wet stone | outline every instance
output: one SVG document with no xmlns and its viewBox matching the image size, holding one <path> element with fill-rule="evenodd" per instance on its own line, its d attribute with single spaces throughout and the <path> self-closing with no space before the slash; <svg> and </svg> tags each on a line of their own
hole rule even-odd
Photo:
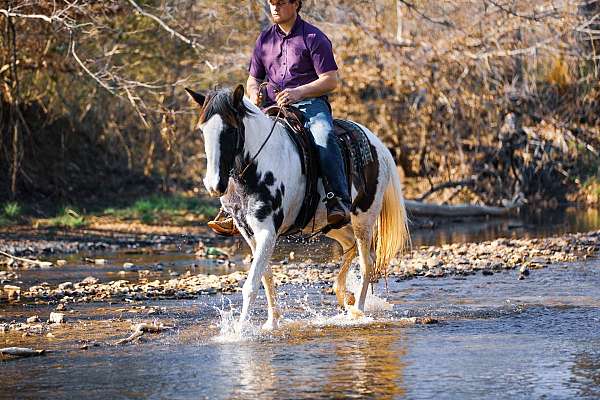
<svg viewBox="0 0 600 400">
<path fill-rule="evenodd" d="M 48 322 L 56 324 L 65 323 L 65 315 L 62 313 L 51 312 L 49 318 Z"/>
<path fill-rule="evenodd" d="M 92 285 L 98 283 L 99 281 L 98 279 L 92 276 L 88 276 L 83 280 L 81 282 L 82 285 Z"/>
</svg>

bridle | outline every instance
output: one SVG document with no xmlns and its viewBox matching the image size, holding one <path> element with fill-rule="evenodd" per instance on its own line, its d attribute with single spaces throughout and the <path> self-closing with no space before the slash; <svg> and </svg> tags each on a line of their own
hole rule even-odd
<svg viewBox="0 0 600 400">
<path fill-rule="evenodd" d="M 288 116 L 287 111 L 285 111 L 284 107 L 280 107 L 274 119 L 269 133 L 257 152 L 250 160 L 246 166 L 242 171 L 239 176 L 240 179 L 242 179 L 250 166 L 251 166 L 261 152 L 272 135 L 276 126 L 279 121 L 281 115 Z M 268 87 L 266 86 L 271 85 L 278 86 L 267 81 L 264 81 L 259 86 L 259 94 L 263 88 Z M 275 88 L 278 90 L 278 87 Z"/>
</svg>

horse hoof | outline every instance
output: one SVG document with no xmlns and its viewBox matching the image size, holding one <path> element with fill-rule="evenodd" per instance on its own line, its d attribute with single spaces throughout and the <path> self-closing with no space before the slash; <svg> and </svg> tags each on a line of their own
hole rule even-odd
<svg viewBox="0 0 600 400">
<path fill-rule="evenodd" d="M 352 319 L 360 319 L 364 317 L 365 316 L 364 312 L 360 310 L 354 306 L 350 306 L 347 308 L 348 314 Z"/>
<path fill-rule="evenodd" d="M 265 331 L 273 331 L 277 329 L 278 329 L 278 322 L 275 320 L 269 320 L 262 325 L 262 330 Z"/>
<path fill-rule="evenodd" d="M 355 303 L 355 297 L 353 293 L 352 292 L 348 292 L 345 294 L 344 301 L 347 306 L 353 306 Z"/>
</svg>

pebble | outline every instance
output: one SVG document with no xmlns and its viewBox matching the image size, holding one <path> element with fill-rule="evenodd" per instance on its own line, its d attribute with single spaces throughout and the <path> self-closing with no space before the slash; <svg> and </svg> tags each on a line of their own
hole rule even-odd
<svg viewBox="0 0 600 400">
<path fill-rule="evenodd" d="M 39 316 L 36 315 L 28 318 L 27 319 L 27 323 L 29 324 L 33 323 L 40 322 Z"/>
<path fill-rule="evenodd" d="M 65 323 L 65 316 L 63 313 L 51 312 L 49 318 L 48 322 L 51 323 L 59 324 L 61 323 Z"/>
</svg>

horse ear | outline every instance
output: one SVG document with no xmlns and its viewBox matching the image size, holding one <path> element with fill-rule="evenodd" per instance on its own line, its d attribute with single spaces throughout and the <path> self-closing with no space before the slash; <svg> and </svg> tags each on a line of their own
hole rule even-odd
<svg viewBox="0 0 600 400">
<path fill-rule="evenodd" d="M 242 103 L 244 95 L 244 88 L 242 84 L 239 84 L 234 91 L 233 96 L 233 104 L 235 108 L 238 108 Z"/>
<path fill-rule="evenodd" d="M 192 90 L 188 88 L 185 88 L 186 91 L 193 99 L 195 101 L 201 106 L 204 106 L 205 96 Z"/>
</svg>

